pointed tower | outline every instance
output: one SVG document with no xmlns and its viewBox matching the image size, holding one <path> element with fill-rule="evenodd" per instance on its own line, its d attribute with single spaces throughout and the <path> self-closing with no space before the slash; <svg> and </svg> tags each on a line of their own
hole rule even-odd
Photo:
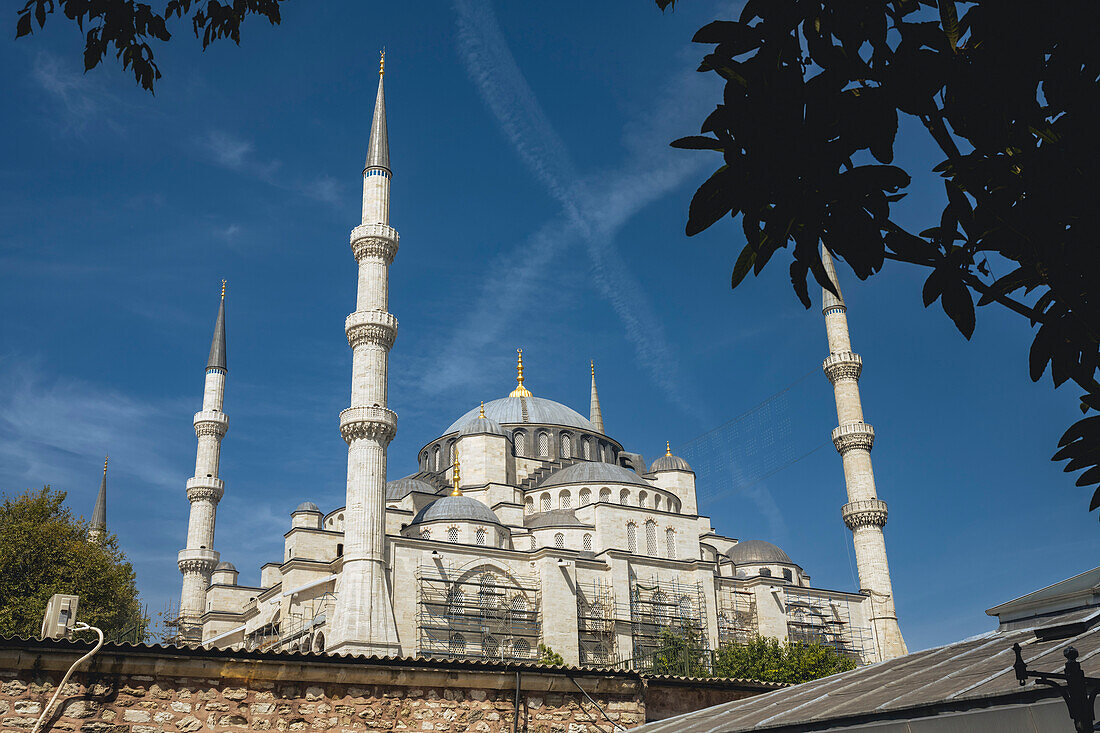
<svg viewBox="0 0 1100 733">
<path fill-rule="evenodd" d="M 869 593 L 879 656 L 884 660 L 907 654 L 907 648 L 897 622 L 883 531 L 887 518 L 887 504 L 877 497 L 870 454 L 874 440 L 874 428 L 864 421 L 858 385 L 862 367 L 861 356 L 852 352 L 844 302 L 834 264 L 828 251 L 823 246 L 821 254 L 825 269 L 836 290 L 836 295 L 823 287 L 822 300 L 830 353 L 823 363 L 824 373 L 833 385 L 839 425 L 832 433 L 832 440 L 842 459 L 849 502 L 842 508 L 843 521 L 852 532 L 861 589 Z"/>
<path fill-rule="evenodd" d="M 219 554 L 213 550 L 216 508 L 224 492 L 224 482 L 218 478 L 221 441 L 228 429 L 228 418 L 223 411 L 225 383 L 227 372 L 225 322 L 225 282 L 223 279 L 219 308 L 205 376 L 202 410 L 195 414 L 193 423 L 198 442 L 194 476 L 185 482 L 190 508 L 186 546 L 178 555 L 178 565 L 183 577 L 179 616 L 180 641 L 187 643 L 201 642 L 201 616 L 205 612 L 206 596 L 211 574 L 218 563 Z"/>
<path fill-rule="evenodd" d="M 106 508 L 107 474 L 108 458 L 105 456 L 103 468 L 103 473 L 99 490 L 91 517 L 89 531 L 89 538 L 94 542 L 100 542 L 104 537 L 106 533 Z"/>
<path fill-rule="evenodd" d="M 597 389 L 595 376 L 594 361 L 590 361 L 591 379 L 590 414 L 589 420 L 594 424 L 600 433 L 605 433 L 604 427 Z"/>
<path fill-rule="evenodd" d="M 343 563 L 336 590 L 337 599 L 328 646 L 330 652 L 393 655 L 400 653 L 387 572 L 385 544 L 385 491 L 388 445 L 395 435 L 397 417 L 387 406 L 388 353 L 397 334 L 397 321 L 388 311 L 388 269 L 398 250 L 398 233 L 389 225 L 390 169 L 383 82 L 385 57 L 383 51 L 379 69 L 379 81 L 363 178 L 362 223 L 350 232 L 351 249 L 358 264 L 357 309 L 346 318 L 345 329 L 353 357 L 350 407 L 340 414 L 340 431 L 348 446 L 344 549 Z"/>
</svg>

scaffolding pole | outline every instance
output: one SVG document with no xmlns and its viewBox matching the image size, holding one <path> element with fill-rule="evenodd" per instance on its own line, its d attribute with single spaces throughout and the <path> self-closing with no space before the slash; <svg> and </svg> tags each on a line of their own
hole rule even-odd
<svg viewBox="0 0 1100 733">
<path fill-rule="evenodd" d="M 784 605 L 786 609 L 788 637 L 790 641 L 827 646 L 861 664 L 866 663 L 870 629 L 852 623 L 849 602 L 843 599 L 804 591 L 794 587 L 786 587 L 784 591 Z"/>
<path fill-rule="evenodd" d="M 759 634 L 755 594 L 751 591 L 739 590 L 736 586 L 724 584 L 717 585 L 717 606 L 718 640 L 720 645 L 731 643 L 745 644 Z"/>
<path fill-rule="evenodd" d="M 580 664 L 587 666 L 607 666 L 617 662 L 615 624 L 615 608 L 614 593 L 611 585 L 598 581 L 587 583 L 578 583 L 577 590 L 578 638 Z"/>
</svg>

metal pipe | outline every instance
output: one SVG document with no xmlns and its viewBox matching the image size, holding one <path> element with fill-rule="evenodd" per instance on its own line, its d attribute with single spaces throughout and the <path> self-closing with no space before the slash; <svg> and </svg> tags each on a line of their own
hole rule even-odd
<svg viewBox="0 0 1100 733">
<path fill-rule="evenodd" d="M 518 669 L 516 672 L 516 684 L 514 698 L 514 710 L 513 733 L 519 733 L 518 723 L 520 714 L 520 700 L 521 678 L 521 674 Z"/>
</svg>

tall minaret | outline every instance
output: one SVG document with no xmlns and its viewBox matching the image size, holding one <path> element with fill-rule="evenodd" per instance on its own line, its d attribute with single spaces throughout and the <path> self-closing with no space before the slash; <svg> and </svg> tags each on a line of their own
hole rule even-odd
<svg viewBox="0 0 1100 733">
<path fill-rule="evenodd" d="M 849 502 L 842 508 L 842 519 L 852 532 L 861 589 L 869 593 L 879 655 L 882 660 L 907 655 L 907 648 L 898 626 L 883 532 L 887 517 L 887 504 L 877 497 L 870 455 L 874 440 L 874 428 L 864 422 L 858 385 L 862 367 L 861 357 L 851 351 L 845 304 L 842 297 L 834 264 L 828 250 L 823 247 L 821 253 L 825 270 L 836 289 L 836 295 L 823 287 L 823 309 L 830 353 L 823 363 L 824 373 L 833 385 L 839 425 L 832 433 L 833 442 L 842 459 Z"/>
<path fill-rule="evenodd" d="M 89 528 L 89 538 L 94 542 L 99 542 L 105 537 L 106 531 L 106 508 L 107 474 L 108 459 L 105 457 L 103 468 L 103 472 L 100 487 L 91 517 Z"/>
<path fill-rule="evenodd" d="M 594 424 L 600 433 L 605 433 L 596 383 L 594 361 L 590 361 L 591 379 L 590 414 L 589 420 Z"/>
<path fill-rule="evenodd" d="M 195 643 L 201 641 L 200 618 L 205 610 L 207 590 L 212 572 L 219 560 L 219 554 L 213 550 L 216 508 L 224 492 L 224 482 L 218 478 L 221 441 L 228 429 L 228 418 L 223 411 L 225 381 L 227 372 L 225 322 L 225 280 L 223 280 L 218 314 L 206 369 L 202 409 L 194 415 L 194 427 L 198 442 L 194 477 L 187 480 L 186 487 L 190 508 L 186 548 L 178 554 L 178 565 L 183 576 L 179 616 L 181 641 Z"/>
<path fill-rule="evenodd" d="M 395 435 L 397 417 L 387 406 L 388 353 L 397 334 L 397 321 L 388 311 L 388 269 L 398 249 L 398 234 L 389 224 L 390 170 L 383 82 L 385 56 L 383 51 L 379 69 L 379 82 L 363 178 L 362 223 L 350 232 L 351 250 L 358 264 L 357 309 L 346 318 L 345 330 L 352 353 L 351 406 L 340 414 L 340 431 L 348 445 L 348 456 L 343 563 L 336 589 L 336 605 L 327 649 L 334 652 L 394 655 L 400 652 L 389 586 L 385 545 L 385 491 L 388 445 Z"/>
</svg>

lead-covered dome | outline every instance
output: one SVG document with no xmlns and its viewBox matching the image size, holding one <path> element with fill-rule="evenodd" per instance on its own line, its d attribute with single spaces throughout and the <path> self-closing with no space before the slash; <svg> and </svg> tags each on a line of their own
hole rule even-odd
<svg viewBox="0 0 1100 733">
<path fill-rule="evenodd" d="M 495 435 L 506 436 L 506 433 L 499 423 L 487 417 L 479 415 L 472 420 L 467 422 L 459 429 L 459 436 L 490 435 Z"/>
<path fill-rule="evenodd" d="M 563 426 L 576 428 L 595 433 L 602 432 L 586 418 L 567 406 L 551 400 L 535 397 L 517 397 L 500 398 L 484 404 L 484 410 L 487 418 L 501 425 L 512 424 L 534 424 Z M 480 407 L 475 407 L 466 413 L 447 428 L 444 435 L 456 432 L 472 420 L 478 419 Z"/>
<path fill-rule="evenodd" d="M 653 462 L 649 471 L 655 473 L 661 471 L 682 471 L 689 472 L 692 470 L 687 461 L 680 457 L 673 455 L 668 451 L 665 455 L 660 457 Z"/>
<path fill-rule="evenodd" d="M 314 502 L 307 501 L 299 504 L 292 513 L 306 512 L 315 513 L 322 513 L 318 506 Z"/>
<path fill-rule="evenodd" d="M 648 483 L 635 472 L 617 465 L 600 462 L 581 462 L 552 473 L 538 484 L 538 489 L 567 484 L 596 484 L 607 483 L 635 485 L 649 488 L 653 485 Z"/>
<path fill-rule="evenodd" d="M 774 544 L 761 540 L 746 540 L 736 544 L 728 551 L 727 556 L 735 565 L 772 563 L 783 564 L 794 564 L 786 553 Z"/>
<path fill-rule="evenodd" d="M 424 481 L 410 477 L 407 477 L 391 481 L 386 484 L 386 501 L 399 501 L 409 494 L 415 492 L 431 494 L 437 493 L 437 489 L 431 485 Z"/>
<path fill-rule="evenodd" d="M 217 572 L 224 571 L 237 572 L 237 570 L 233 564 L 227 561 L 222 561 L 216 566 L 214 571 Z"/>
<path fill-rule="evenodd" d="M 449 495 L 436 500 L 424 507 L 414 518 L 411 524 L 417 524 L 438 521 L 466 521 L 488 523 L 500 525 L 500 520 L 491 509 L 481 502 L 470 497 Z"/>
</svg>

